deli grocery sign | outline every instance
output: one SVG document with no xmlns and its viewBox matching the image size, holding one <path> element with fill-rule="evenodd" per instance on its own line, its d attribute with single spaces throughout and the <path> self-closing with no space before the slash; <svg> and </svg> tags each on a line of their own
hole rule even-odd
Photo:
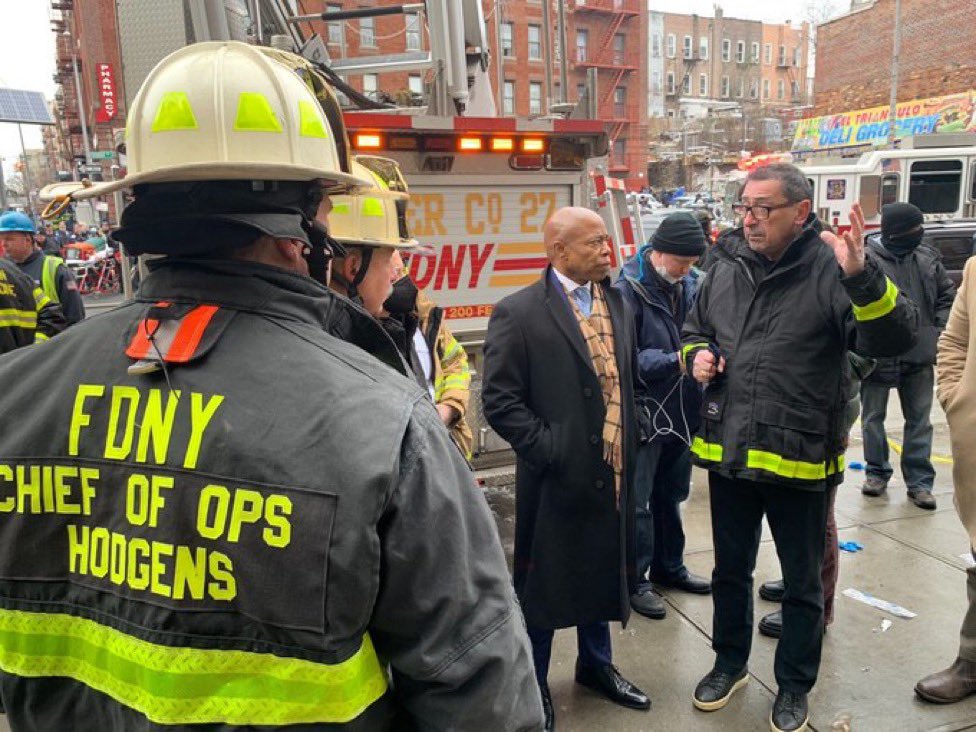
<svg viewBox="0 0 976 732">
<path fill-rule="evenodd" d="M 107 63 L 98 63 L 96 67 L 97 83 L 97 92 L 99 100 L 99 107 L 96 111 L 95 118 L 96 122 L 102 123 L 114 120 L 117 114 L 117 92 L 113 67 Z"/>
<path fill-rule="evenodd" d="M 797 121 L 792 148 L 794 152 L 815 151 L 867 145 L 882 145 L 887 142 L 889 127 L 888 120 L 890 109 L 887 105 L 805 119 Z M 899 103 L 896 108 L 897 117 L 896 130 L 897 137 L 940 132 L 976 132 L 976 90 L 961 93 L 928 98 Z"/>
</svg>

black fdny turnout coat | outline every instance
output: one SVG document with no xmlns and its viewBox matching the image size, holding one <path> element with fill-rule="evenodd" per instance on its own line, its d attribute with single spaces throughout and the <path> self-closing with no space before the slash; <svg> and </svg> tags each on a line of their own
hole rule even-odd
<svg viewBox="0 0 976 732">
<path fill-rule="evenodd" d="M 820 224 L 813 215 L 775 266 L 751 250 L 740 229 L 714 247 L 715 261 L 702 283 L 698 299 L 683 328 L 683 354 L 689 367 L 699 349 L 711 347 L 727 359 L 726 369 L 705 390 L 699 431 L 692 444 L 694 463 L 728 477 L 791 485 L 816 490 L 842 482 L 846 428 L 844 416 L 846 384 L 849 380 L 848 348 L 864 356 L 893 356 L 908 350 L 914 342 L 918 319 L 916 306 L 887 278 L 869 253 L 865 271 L 854 277 L 844 277 L 831 248 L 819 237 Z"/>
<path fill-rule="evenodd" d="M 483 404 L 485 417 L 496 432 L 513 446 L 517 456 L 514 581 L 527 624 L 547 629 L 629 618 L 629 596 L 634 589 L 633 532 L 634 501 L 630 487 L 634 472 L 637 438 L 634 379 L 636 372 L 633 316 L 608 278 L 601 284 L 613 325 L 616 357 L 621 383 L 624 469 L 619 511 L 615 502 L 613 469 L 603 460 L 603 429 L 605 414 L 601 388 L 585 341 L 567 299 L 549 267 L 538 282 L 500 301 L 492 313 L 484 346 Z"/>
<path fill-rule="evenodd" d="M 60 308 L 47 297 L 19 267 L 10 260 L 0 257 L 0 355 L 20 347 L 48 339 L 63 330 L 67 325 Z"/>
<path fill-rule="evenodd" d="M 424 392 L 368 353 L 329 334 L 368 324 L 348 302 L 305 276 L 254 263 L 163 260 L 153 266 L 135 301 L 73 327 L 55 339 L 0 358 L 0 383 L 18 383 L 0 394 L 0 691 L 12 729 L 104 731 L 291 729 L 314 730 L 541 729 L 543 714 L 528 643 L 489 508 Z M 151 367 L 163 355 L 169 363 L 165 372 Z"/>
</svg>

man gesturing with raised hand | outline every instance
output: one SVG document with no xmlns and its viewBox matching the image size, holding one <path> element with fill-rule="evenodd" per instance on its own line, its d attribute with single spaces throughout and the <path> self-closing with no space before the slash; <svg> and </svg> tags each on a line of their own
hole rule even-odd
<svg viewBox="0 0 976 732">
<path fill-rule="evenodd" d="M 824 232 L 812 209 L 812 189 L 800 169 L 788 164 L 776 164 L 751 172 L 734 209 L 744 225 L 724 238 L 683 328 L 683 354 L 689 374 L 706 385 L 700 429 L 692 444 L 693 461 L 708 470 L 715 563 L 712 579 L 714 602 L 713 636 L 716 664 L 695 689 L 693 704 L 702 711 L 719 710 L 748 679 L 747 663 L 752 639 L 752 581 L 764 514 L 774 537 L 785 580 L 782 636 L 776 652 L 775 673 L 779 689 L 770 717 L 772 730 L 792 731 L 807 729 L 807 694 L 815 683 L 819 667 L 824 621 L 821 574 L 828 493 L 843 480 L 845 383 L 849 380 L 847 349 L 869 356 L 895 355 L 909 349 L 915 338 L 917 310 L 863 251 L 863 215 L 855 204 L 848 231 L 840 236 Z"/>
</svg>

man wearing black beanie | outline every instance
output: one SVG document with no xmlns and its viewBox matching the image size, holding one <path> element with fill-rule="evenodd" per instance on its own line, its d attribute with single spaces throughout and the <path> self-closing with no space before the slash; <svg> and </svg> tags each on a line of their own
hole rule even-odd
<svg viewBox="0 0 976 732">
<path fill-rule="evenodd" d="M 862 487 L 862 494 L 874 497 L 883 495 L 893 471 L 889 461 L 889 447 L 884 425 L 890 389 L 897 389 L 905 419 L 901 467 L 909 498 L 917 507 L 932 510 L 937 506 L 932 491 L 935 472 L 930 459 L 932 436 L 930 413 L 932 407 L 936 348 L 939 334 L 946 324 L 955 293 L 955 288 L 935 250 L 923 244 L 923 215 L 919 208 L 909 203 L 891 203 L 882 208 L 881 234 L 870 237 L 868 245 L 886 274 L 919 308 L 919 330 L 917 344 L 901 357 L 880 359 L 874 372 L 861 384 L 862 426 L 866 467 L 866 479 Z"/>
<path fill-rule="evenodd" d="M 698 220 L 690 213 L 678 212 L 665 218 L 649 243 L 640 249 L 637 256 L 625 264 L 615 286 L 630 303 L 635 314 L 638 370 L 648 389 L 652 431 L 649 441 L 639 448 L 634 489 L 636 501 L 636 549 L 638 588 L 630 603 L 635 611 L 654 620 L 665 617 L 666 609 L 662 598 L 653 591 L 652 583 L 697 594 L 709 594 L 711 582 L 690 572 L 683 563 L 684 539 L 679 504 L 688 498 L 691 472 L 690 442 L 697 425 L 702 392 L 698 384 L 686 375 L 680 354 L 680 330 L 697 293 L 697 276 L 691 273 L 691 267 L 705 251 L 705 238 Z"/>
</svg>

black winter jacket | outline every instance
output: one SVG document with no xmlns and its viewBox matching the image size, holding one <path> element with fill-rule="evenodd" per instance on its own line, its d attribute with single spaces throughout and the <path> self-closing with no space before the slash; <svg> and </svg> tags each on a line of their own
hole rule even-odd
<svg viewBox="0 0 976 732">
<path fill-rule="evenodd" d="M 867 381 L 881 384 L 894 385 L 898 383 L 900 372 L 935 365 L 938 338 L 947 321 L 955 295 L 955 287 L 942 262 L 940 254 L 933 248 L 923 243 L 908 254 L 900 257 L 883 246 L 878 235 L 872 235 L 868 240 L 868 246 L 886 275 L 919 307 L 919 325 L 917 342 L 909 351 L 896 358 L 880 359 L 875 370 Z"/>
<path fill-rule="evenodd" d="M 46 340 L 60 332 L 67 326 L 60 308 L 49 299 L 15 263 L 0 257 L 0 355 L 21 347 L 39 341 Z"/>
<path fill-rule="evenodd" d="M 703 421 L 692 448 L 695 463 L 729 477 L 785 484 L 817 490 L 842 481 L 845 428 L 844 421 L 845 391 L 850 379 L 847 349 L 868 356 L 895 356 L 908 350 L 914 343 L 918 315 L 915 307 L 884 274 L 870 255 L 864 272 L 852 278 L 843 277 L 831 248 L 819 237 L 820 224 L 814 216 L 774 266 L 750 249 L 740 229 L 713 250 L 717 259 L 703 281 L 697 301 L 683 328 L 683 354 L 689 365 L 701 348 L 715 347 L 727 360 L 725 372 L 707 386 L 702 409 Z"/>
</svg>

